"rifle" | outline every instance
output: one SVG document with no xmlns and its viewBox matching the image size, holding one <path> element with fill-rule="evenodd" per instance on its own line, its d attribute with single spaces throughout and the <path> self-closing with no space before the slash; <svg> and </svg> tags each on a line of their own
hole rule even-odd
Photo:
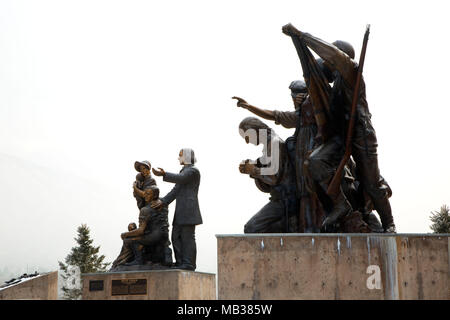
<svg viewBox="0 0 450 320">
<path fill-rule="evenodd" d="M 351 114 L 348 127 L 346 141 L 345 153 L 327 190 L 327 194 L 331 196 L 336 196 L 338 192 L 341 183 L 342 175 L 344 168 L 350 158 L 352 151 L 352 140 L 354 128 L 355 119 L 356 115 L 356 107 L 358 102 L 360 85 L 365 57 L 368 39 L 370 31 L 370 25 L 367 25 L 364 37 L 362 49 L 359 63 L 357 76 L 355 84 L 352 103 L 351 110 Z"/>
</svg>

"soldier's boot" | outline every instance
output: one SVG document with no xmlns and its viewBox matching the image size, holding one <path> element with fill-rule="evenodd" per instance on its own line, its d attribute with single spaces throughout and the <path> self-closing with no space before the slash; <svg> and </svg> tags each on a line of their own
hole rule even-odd
<svg viewBox="0 0 450 320">
<path fill-rule="evenodd" d="M 333 209 L 329 215 L 324 219 L 322 226 L 322 228 L 326 229 L 337 222 L 338 222 L 339 219 L 352 212 L 352 210 L 353 210 L 351 205 L 345 196 L 341 188 L 340 187 L 340 191 L 337 196 L 333 197 L 331 197 L 331 199 L 333 203 Z M 325 188 L 327 186 L 325 185 L 321 187 Z"/>
<path fill-rule="evenodd" d="M 142 250 L 140 250 L 140 246 L 138 243 L 134 243 L 132 246 L 132 248 L 134 256 L 134 260 L 130 262 L 125 264 L 126 266 L 143 265 L 143 257 Z"/>
<path fill-rule="evenodd" d="M 389 226 L 385 229 L 384 233 L 396 233 L 396 228 L 394 224 Z"/>
<path fill-rule="evenodd" d="M 390 203 L 387 197 L 380 197 L 377 199 L 372 199 L 374 206 L 375 209 L 378 213 L 385 233 L 396 233 L 396 226 L 395 226 L 391 208 Z"/>
<path fill-rule="evenodd" d="M 380 216 L 384 230 L 385 233 L 396 233 L 396 227 L 394 223 L 392 215 L 391 210 L 390 210 L 386 212 L 385 212 L 381 215 Z M 389 208 L 390 209 L 390 205 Z"/>
<path fill-rule="evenodd" d="M 392 214 L 389 205 L 389 210 L 383 211 L 381 215 L 380 213 L 380 220 L 381 220 L 384 231 L 384 233 L 396 233 L 396 227 L 394 223 Z"/>
</svg>

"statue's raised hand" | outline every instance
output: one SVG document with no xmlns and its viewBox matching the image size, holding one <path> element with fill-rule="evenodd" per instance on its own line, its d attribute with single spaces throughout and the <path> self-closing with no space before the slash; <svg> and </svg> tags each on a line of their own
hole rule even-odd
<svg viewBox="0 0 450 320">
<path fill-rule="evenodd" d="M 302 32 L 297 29 L 290 23 L 289 23 L 282 27 L 282 32 L 287 35 L 290 36 L 295 36 L 293 35 L 301 36 L 302 34 Z"/>
<path fill-rule="evenodd" d="M 232 99 L 234 99 L 238 100 L 237 102 L 237 106 L 242 108 L 247 109 L 247 108 L 249 105 L 245 100 L 239 97 L 235 96 L 233 96 Z"/>
<path fill-rule="evenodd" d="M 294 100 L 296 104 L 296 105 L 300 106 L 305 100 L 307 96 L 307 94 L 305 93 L 299 93 L 295 96 Z"/>
</svg>

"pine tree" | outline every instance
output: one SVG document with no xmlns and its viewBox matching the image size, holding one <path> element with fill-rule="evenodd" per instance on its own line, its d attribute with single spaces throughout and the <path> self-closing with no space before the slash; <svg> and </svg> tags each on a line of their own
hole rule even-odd
<svg viewBox="0 0 450 320">
<path fill-rule="evenodd" d="M 105 272 L 107 267 L 111 263 L 104 263 L 105 256 L 97 254 L 99 253 L 100 246 L 96 247 L 92 245 L 93 241 L 90 237 L 90 229 L 83 223 L 77 230 L 78 236 L 73 239 L 77 242 L 78 246 L 72 247 L 71 252 L 65 257 L 65 263 L 58 261 L 60 269 L 63 271 L 61 276 L 65 283 L 62 288 L 65 299 L 76 300 L 81 298 L 82 288 L 76 285 L 76 281 L 79 281 L 80 273 Z"/>
<path fill-rule="evenodd" d="M 440 210 L 441 211 L 436 211 L 432 212 L 432 216 L 430 217 L 432 224 L 430 227 L 433 231 L 435 233 L 450 233 L 450 209 L 447 205 L 443 205 Z"/>
</svg>

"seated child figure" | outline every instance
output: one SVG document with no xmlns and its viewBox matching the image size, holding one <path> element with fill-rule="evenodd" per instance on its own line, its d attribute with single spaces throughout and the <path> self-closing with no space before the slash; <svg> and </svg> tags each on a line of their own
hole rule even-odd
<svg viewBox="0 0 450 320">
<path fill-rule="evenodd" d="M 130 223 L 129 223 L 128 227 L 128 231 L 131 231 L 137 229 L 137 227 L 136 223 L 132 222 Z"/>
</svg>

